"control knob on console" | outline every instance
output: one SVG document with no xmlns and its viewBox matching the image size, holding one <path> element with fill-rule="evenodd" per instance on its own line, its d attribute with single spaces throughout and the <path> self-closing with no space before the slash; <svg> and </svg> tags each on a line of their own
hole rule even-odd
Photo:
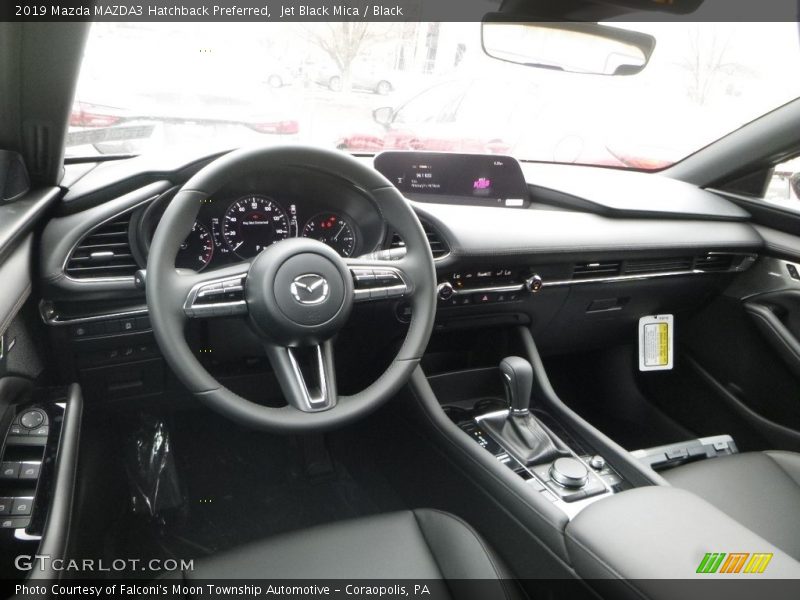
<svg viewBox="0 0 800 600">
<path fill-rule="evenodd" d="M 563 457 L 555 460 L 550 468 L 550 477 L 556 482 L 565 487 L 572 488 L 582 488 L 588 481 L 588 470 L 584 464 L 578 460 L 570 457 Z"/>
<path fill-rule="evenodd" d="M 606 464 L 605 460 L 602 456 L 598 455 L 593 455 L 589 461 L 589 465 L 595 470 L 599 471 L 605 468 Z"/>
<path fill-rule="evenodd" d="M 437 286 L 437 291 L 439 299 L 445 301 L 450 299 L 454 295 L 455 291 L 451 283 L 446 281 Z"/>
<path fill-rule="evenodd" d="M 543 286 L 543 282 L 542 278 L 538 275 L 534 274 L 525 281 L 525 288 L 528 292 L 532 293 L 536 293 L 540 291 Z"/>
</svg>

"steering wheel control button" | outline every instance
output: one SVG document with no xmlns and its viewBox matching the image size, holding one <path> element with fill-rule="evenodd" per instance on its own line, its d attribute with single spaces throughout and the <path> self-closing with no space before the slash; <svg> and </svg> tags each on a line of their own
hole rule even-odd
<svg viewBox="0 0 800 600">
<path fill-rule="evenodd" d="M 373 288 L 369 290 L 369 300 L 377 300 L 384 299 L 388 298 L 388 292 L 387 288 L 383 287 Z"/>
<path fill-rule="evenodd" d="M 360 268 L 354 268 L 352 271 L 354 281 L 357 287 L 368 287 L 375 282 L 375 274 L 372 269 Z"/>
<path fill-rule="evenodd" d="M 552 480 L 567 488 L 580 488 L 587 484 L 589 472 L 585 465 L 576 459 L 568 457 L 563 457 L 555 460 L 549 469 L 549 473 Z"/>
<path fill-rule="evenodd" d="M 244 297 L 244 285 L 246 275 L 240 276 L 217 281 L 213 281 L 196 286 L 190 293 L 184 308 L 187 315 L 195 318 L 214 317 L 225 317 L 246 314 L 247 308 Z"/>
<path fill-rule="evenodd" d="M 376 269 L 373 271 L 377 285 L 381 287 L 390 287 L 401 284 L 402 281 L 396 272 L 388 269 Z"/>
<path fill-rule="evenodd" d="M 351 267 L 351 272 L 354 284 L 354 301 L 378 300 L 402 297 L 408 293 L 408 288 L 405 281 L 399 271 L 390 267 L 372 269 L 364 267 Z"/>
</svg>

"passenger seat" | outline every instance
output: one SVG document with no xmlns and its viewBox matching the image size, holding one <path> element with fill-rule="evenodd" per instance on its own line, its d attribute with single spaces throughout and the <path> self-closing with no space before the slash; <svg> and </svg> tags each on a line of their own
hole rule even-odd
<svg viewBox="0 0 800 600">
<path fill-rule="evenodd" d="M 672 485 L 695 493 L 796 559 L 800 561 L 800 453 L 775 451 L 738 454 L 684 465 L 661 473 Z"/>
</svg>

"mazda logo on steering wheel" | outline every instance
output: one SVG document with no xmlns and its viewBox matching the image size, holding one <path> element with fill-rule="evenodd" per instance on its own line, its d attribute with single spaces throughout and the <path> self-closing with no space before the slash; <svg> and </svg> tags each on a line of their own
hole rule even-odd
<svg viewBox="0 0 800 600">
<path fill-rule="evenodd" d="M 290 291 L 294 299 L 299 303 L 305 305 L 313 305 L 320 304 L 328 298 L 329 294 L 329 288 L 327 280 L 319 274 L 304 274 L 295 278 L 290 286 Z"/>
</svg>

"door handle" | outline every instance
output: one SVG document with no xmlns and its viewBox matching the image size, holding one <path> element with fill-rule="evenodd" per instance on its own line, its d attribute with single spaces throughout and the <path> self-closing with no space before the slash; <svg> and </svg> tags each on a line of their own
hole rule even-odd
<svg viewBox="0 0 800 600">
<path fill-rule="evenodd" d="M 744 308 L 753 321 L 756 327 L 776 351 L 786 364 L 796 376 L 800 377 L 800 341 L 794 333 L 790 330 L 776 313 L 774 309 L 763 303 L 754 301 L 744 302 Z"/>
</svg>

